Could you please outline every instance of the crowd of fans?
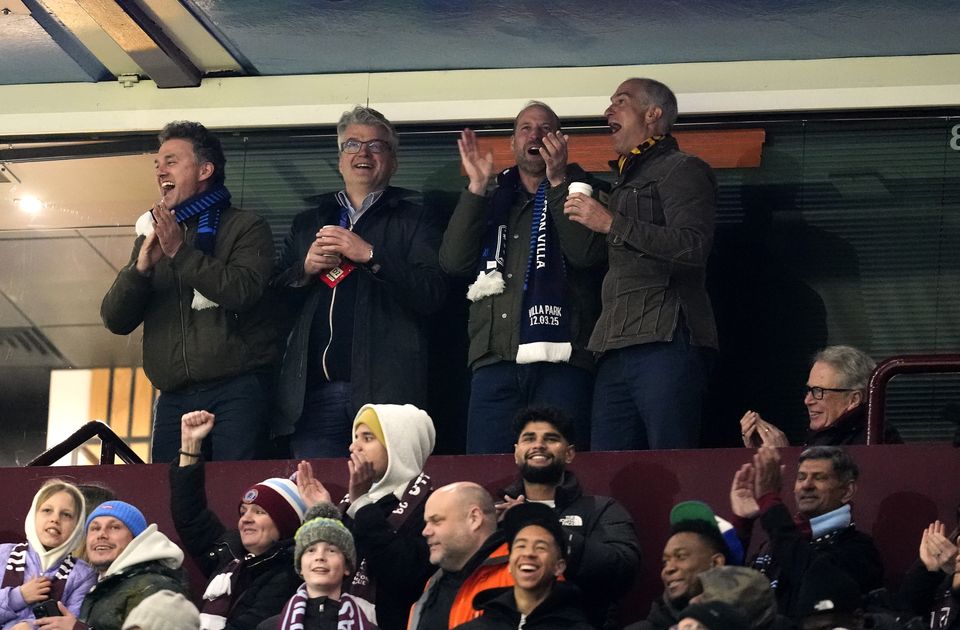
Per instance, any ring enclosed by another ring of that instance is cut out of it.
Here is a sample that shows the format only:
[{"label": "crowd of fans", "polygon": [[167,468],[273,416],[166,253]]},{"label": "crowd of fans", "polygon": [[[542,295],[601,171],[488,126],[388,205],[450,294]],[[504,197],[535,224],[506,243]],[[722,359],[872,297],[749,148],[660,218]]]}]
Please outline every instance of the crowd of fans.
[{"label": "crowd of fans", "polygon": [[[38,490],[25,520],[26,542],[0,546],[6,569],[0,594],[0,625],[17,630],[207,630],[392,629],[623,628],[621,606],[640,569],[640,551],[632,517],[615,498],[587,494],[571,469],[576,453],[576,425],[555,408],[526,408],[514,421],[517,480],[496,497],[471,480],[436,487],[422,469],[435,444],[432,420],[413,405],[366,405],[354,418],[347,494],[337,505],[308,462],[302,461],[291,478],[270,478],[252,484],[238,499],[238,512],[225,521],[207,507],[203,460],[197,451],[217,419],[203,410],[183,415],[180,457],[170,464],[170,512],[182,548],[146,520],[140,509],[97,486],[79,487],[54,478]],[[644,618],[627,627],[640,630],[754,628],[763,629],[960,628],[960,529],[935,521],[918,536],[918,557],[897,593],[885,590],[883,560],[871,537],[855,526],[852,505],[859,481],[858,465],[841,446],[811,446],[802,452],[793,479],[794,513],[781,495],[785,475],[776,446],[763,445],[733,475],[725,520],[703,501],[686,501],[673,507],[662,559],[663,592]],[[183,566],[186,551],[207,581],[193,602]],[[751,545],[751,534],[762,529],[762,543]]]},{"label": "crowd of fans", "polygon": [[[390,181],[398,165],[399,135],[382,113],[360,105],[344,114],[336,130],[344,189],[320,196],[316,207],[297,215],[276,261],[270,229],[263,219],[232,206],[221,143],[199,123],[173,122],[161,132],[155,171],[162,198],[138,222],[133,253],[102,302],[102,320],[117,335],[143,325],[144,369],[160,392],[154,416],[153,462],[170,462],[170,511],[184,552],[128,502],[55,480],[41,487],[25,520],[27,542],[0,548],[7,561],[0,599],[1,630],[254,629],[621,628],[620,606],[640,569],[640,551],[632,517],[615,498],[590,495],[570,469],[578,449],[696,448],[703,395],[718,338],[704,277],[715,231],[716,179],[707,163],[681,151],[670,131],[677,117],[677,99],[668,87],[652,79],[629,79],[617,87],[604,114],[612,135],[614,183],[597,180],[568,160],[568,139],[551,107],[533,100],[517,114],[510,143],[516,164],[498,174],[473,131],[464,129],[458,143],[467,184],[446,228]],[[883,561],[870,536],[856,528],[851,506],[858,485],[859,468],[841,446],[866,442],[865,387],[874,362],[855,347],[830,346],[814,356],[804,395],[810,426],[794,481],[795,513],[781,497],[784,476],[777,448],[789,445],[781,428],[751,410],[740,421],[742,441],[756,453],[734,474],[726,520],[703,502],[676,505],[662,559],[663,594],[634,628],[661,629],[920,627],[960,629],[959,532],[934,521],[919,539],[919,558],[899,593],[883,593]],[[497,497],[469,479],[436,488],[424,469],[437,435],[425,407],[427,389],[427,318],[444,304],[449,277],[468,276],[471,395],[467,417],[468,453],[514,453],[519,477]],[[286,438],[299,464],[294,476],[254,482],[239,499],[238,515],[217,515],[206,504],[204,461],[257,458],[270,438]],[[348,496],[336,502],[306,459],[341,456],[348,449]],[[182,570],[185,550],[208,580],[193,603]],[[751,546],[752,530],[763,530],[763,544]]]}]

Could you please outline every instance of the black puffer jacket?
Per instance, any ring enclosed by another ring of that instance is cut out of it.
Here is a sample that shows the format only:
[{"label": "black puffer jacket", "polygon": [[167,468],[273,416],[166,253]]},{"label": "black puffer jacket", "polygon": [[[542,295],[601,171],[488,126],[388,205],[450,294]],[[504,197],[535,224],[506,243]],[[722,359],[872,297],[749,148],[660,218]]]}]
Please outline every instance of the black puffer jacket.
[{"label": "black puffer jacket", "polygon": [[226,630],[254,630],[260,621],[279,612],[297,589],[302,580],[294,573],[293,540],[279,541],[260,556],[247,558],[248,554],[241,543],[239,531],[226,529],[220,520],[207,506],[204,490],[204,470],[202,462],[181,468],[176,461],[170,468],[171,507],[174,523],[184,549],[191,555],[205,576],[211,579],[222,572],[225,567],[236,560],[244,560],[238,573],[231,597],[230,609],[227,615]]},{"label": "black puffer jacket", "polygon": [[[616,627],[615,604],[632,586],[640,565],[640,548],[632,518],[622,505],[610,497],[584,494],[579,482],[573,473],[567,470],[555,494],[556,511],[561,524],[569,535],[569,555],[565,577],[583,590],[586,609],[592,622],[599,627]],[[504,493],[512,497],[523,494],[522,481],[505,489]]]},{"label": "black puffer jacket", "polygon": [[581,593],[575,586],[557,581],[548,597],[527,616],[521,626],[521,613],[517,608],[512,587],[492,589],[479,593],[474,601],[474,607],[483,610],[482,616],[457,627],[464,630],[512,630],[521,627],[525,630],[594,630],[595,626],[588,621],[581,607]]}]

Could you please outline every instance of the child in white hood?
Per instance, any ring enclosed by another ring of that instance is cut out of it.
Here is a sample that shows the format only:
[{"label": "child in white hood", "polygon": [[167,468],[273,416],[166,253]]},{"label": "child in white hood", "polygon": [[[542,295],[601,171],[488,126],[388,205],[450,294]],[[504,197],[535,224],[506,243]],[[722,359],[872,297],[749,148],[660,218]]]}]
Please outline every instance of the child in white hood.
[{"label": "child in white hood", "polygon": [[73,615],[78,613],[84,597],[96,582],[96,574],[88,564],[71,554],[82,542],[85,505],[83,496],[76,486],[57,479],[52,479],[45,482],[35,496],[25,521],[26,542],[0,544],[0,565],[4,570],[0,596],[0,620],[3,630],[14,628],[18,630],[31,628],[35,617],[34,608],[44,602],[54,610],[59,610],[57,603],[61,602]]}]

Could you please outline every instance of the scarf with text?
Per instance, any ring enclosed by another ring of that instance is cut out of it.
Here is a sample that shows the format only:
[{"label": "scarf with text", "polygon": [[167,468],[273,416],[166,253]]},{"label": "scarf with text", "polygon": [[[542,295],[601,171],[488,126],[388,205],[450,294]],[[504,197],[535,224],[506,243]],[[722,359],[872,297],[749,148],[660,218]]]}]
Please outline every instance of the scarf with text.
[{"label": "scarf with text", "polygon": [[[26,561],[30,543],[24,542],[16,545],[11,549],[6,566],[1,588],[18,587],[24,584]],[[76,560],[71,554],[67,554],[63,559],[51,580],[50,591],[47,598],[54,601],[62,599],[67,580],[75,565]]]},{"label": "scarf with text", "polygon": [[[433,490],[432,479],[425,473],[421,472],[417,477],[410,481],[399,499],[398,505],[391,513],[387,519],[388,525],[393,532],[398,531],[411,514],[416,513],[420,505],[425,502]],[[365,559],[361,559],[347,590],[353,595],[375,604],[377,592],[376,580],[370,575]],[[341,509],[345,509],[343,505],[349,505],[349,494],[341,502]]]},{"label": "scarf with text", "polygon": [[[569,321],[565,298],[565,265],[547,205],[546,194],[550,182],[543,180],[535,193],[532,213],[528,260],[524,279],[519,341],[516,363],[553,362],[565,362],[569,360],[572,350]],[[503,271],[509,213],[516,194],[523,190],[518,167],[514,166],[498,175],[498,185],[491,199],[488,223],[483,239],[478,279],[469,287],[467,296],[472,302],[491,295],[501,294],[505,288]]]},{"label": "scarf with text", "polygon": [[[359,599],[343,593],[339,602],[328,599],[320,604],[321,608],[329,602],[338,606],[338,630],[374,630],[377,626],[370,622],[364,609],[364,605]],[[309,596],[306,589],[306,584],[301,584],[296,593],[286,604],[281,615],[278,628],[282,630],[304,630]]]}]

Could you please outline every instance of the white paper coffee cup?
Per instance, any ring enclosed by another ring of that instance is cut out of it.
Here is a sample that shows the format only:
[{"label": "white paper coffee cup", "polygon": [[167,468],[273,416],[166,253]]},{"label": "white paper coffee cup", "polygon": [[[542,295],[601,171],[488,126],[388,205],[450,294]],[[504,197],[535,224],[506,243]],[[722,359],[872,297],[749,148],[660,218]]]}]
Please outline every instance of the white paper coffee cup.
[{"label": "white paper coffee cup", "polygon": [[592,196],[593,190],[592,186],[590,184],[583,182],[571,182],[568,186],[568,194],[581,193],[587,196]]}]

